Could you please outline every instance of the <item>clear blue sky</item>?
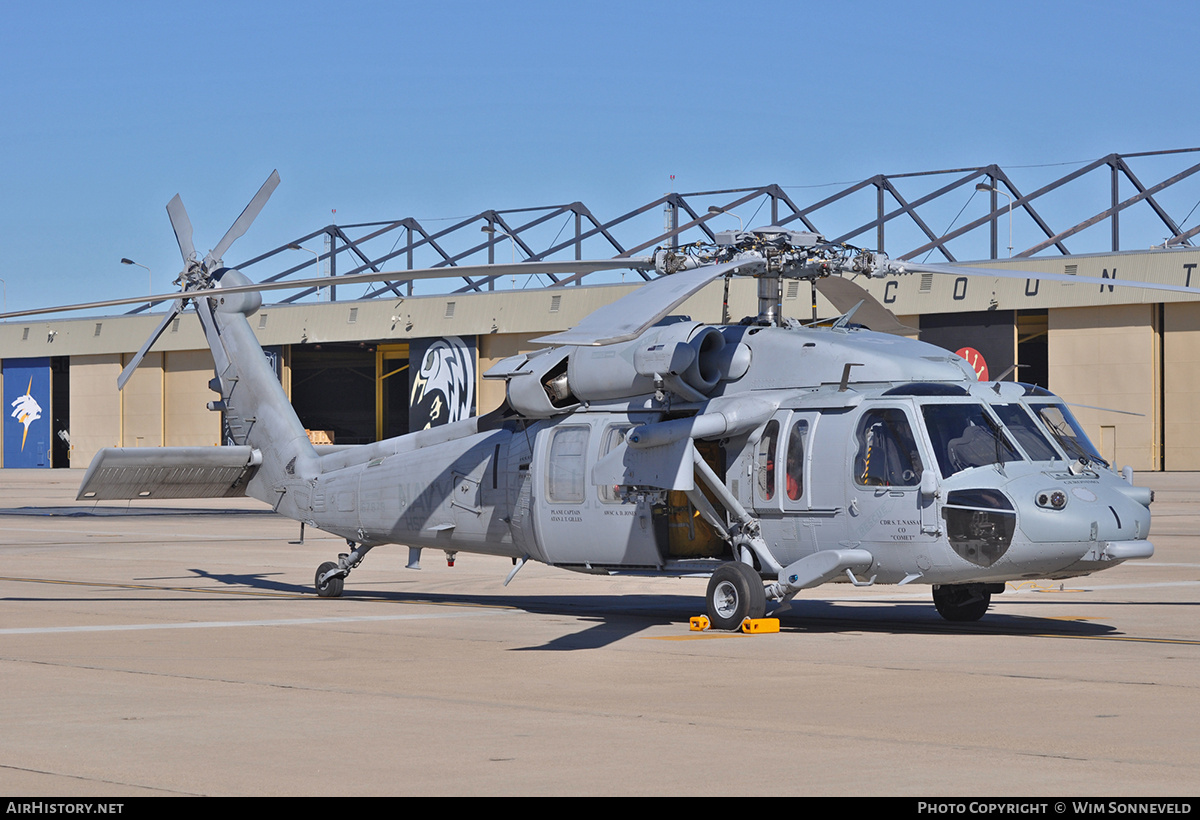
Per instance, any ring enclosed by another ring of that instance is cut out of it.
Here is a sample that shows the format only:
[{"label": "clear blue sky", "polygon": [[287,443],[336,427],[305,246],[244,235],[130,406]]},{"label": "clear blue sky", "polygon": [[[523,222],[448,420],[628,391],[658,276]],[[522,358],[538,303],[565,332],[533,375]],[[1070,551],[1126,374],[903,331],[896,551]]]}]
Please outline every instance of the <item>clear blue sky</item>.
[{"label": "clear blue sky", "polygon": [[9,4],[0,33],[0,266],[9,310],[145,293],[146,271],[117,264],[126,255],[152,267],[156,291],[165,290],[181,264],[163,206],[177,192],[184,196],[201,253],[215,243],[273,167],[284,181],[251,231],[225,257],[231,263],[328,224],[334,207],[340,224],[413,215],[425,219],[580,199],[601,216],[617,216],[669,190],[689,191],[770,183],[804,187],[892,173],[996,162],[1006,167],[1089,160],[1108,154],[1200,145],[1193,88],[1199,25],[1191,3],[921,2],[478,2],[402,3],[50,2]]}]

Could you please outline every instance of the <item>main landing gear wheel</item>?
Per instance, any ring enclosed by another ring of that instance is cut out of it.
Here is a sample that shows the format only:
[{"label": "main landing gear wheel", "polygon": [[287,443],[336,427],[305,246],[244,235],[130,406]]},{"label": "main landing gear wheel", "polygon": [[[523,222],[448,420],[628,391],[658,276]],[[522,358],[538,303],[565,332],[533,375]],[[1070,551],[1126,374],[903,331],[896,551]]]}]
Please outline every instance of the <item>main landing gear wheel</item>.
[{"label": "main landing gear wheel", "polygon": [[970,622],[979,620],[986,612],[990,604],[991,594],[981,585],[934,585],[932,590],[934,603],[938,612],[944,619],[954,622]]},{"label": "main landing gear wheel", "polygon": [[710,624],[714,629],[737,630],[745,618],[757,619],[765,616],[766,598],[763,583],[757,572],[749,565],[739,562],[731,562],[721,565],[711,576],[707,590],[707,608]]},{"label": "main landing gear wheel", "polygon": [[333,598],[341,596],[344,588],[344,576],[339,575],[328,578],[322,585],[321,577],[330,571],[338,569],[338,564],[331,562],[324,562],[318,568],[315,575],[315,587],[319,597]]}]

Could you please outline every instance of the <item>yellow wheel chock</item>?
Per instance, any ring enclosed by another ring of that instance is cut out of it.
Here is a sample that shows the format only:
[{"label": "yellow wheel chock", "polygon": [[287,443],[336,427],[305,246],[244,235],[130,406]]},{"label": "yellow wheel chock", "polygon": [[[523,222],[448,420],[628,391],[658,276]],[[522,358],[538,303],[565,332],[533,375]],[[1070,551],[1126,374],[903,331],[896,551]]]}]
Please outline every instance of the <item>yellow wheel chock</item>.
[{"label": "yellow wheel chock", "polygon": [[[757,619],[745,618],[741,625],[741,631],[746,634],[762,634],[779,632],[780,622],[778,618],[761,618]],[[707,616],[702,615],[690,618],[689,625],[690,631],[706,631],[712,626]]]},{"label": "yellow wheel chock", "polygon": [[747,618],[742,622],[741,629],[744,634],[754,634],[779,633],[780,621],[776,618],[761,618],[755,619]]}]

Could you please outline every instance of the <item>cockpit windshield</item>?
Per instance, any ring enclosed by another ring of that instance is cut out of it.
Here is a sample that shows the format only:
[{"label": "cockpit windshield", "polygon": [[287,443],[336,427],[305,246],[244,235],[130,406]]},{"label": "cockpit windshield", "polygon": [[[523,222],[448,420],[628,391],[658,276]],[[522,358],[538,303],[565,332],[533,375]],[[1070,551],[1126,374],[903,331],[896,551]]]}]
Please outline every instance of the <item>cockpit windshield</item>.
[{"label": "cockpit windshield", "polygon": [[1007,430],[1011,433],[1019,447],[1035,462],[1060,460],[1061,456],[1055,449],[1029,413],[1020,404],[994,404],[989,407],[996,413]]},{"label": "cockpit windshield", "polygon": [[1108,466],[1108,462],[1099,453],[1083,431],[1080,425],[1065,405],[1056,403],[1052,404],[1032,404],[1031,407],[1070,458],[1081,458],[1086,461],[1099,463]]},{"label": "cockpit windshield", "polygon": [[943,477],[948,477],[964,469],[1024,460],[1000,427],[985,411],[981,404],[969,403],[949,404],[927,404],[922,406],[923,419]]}]

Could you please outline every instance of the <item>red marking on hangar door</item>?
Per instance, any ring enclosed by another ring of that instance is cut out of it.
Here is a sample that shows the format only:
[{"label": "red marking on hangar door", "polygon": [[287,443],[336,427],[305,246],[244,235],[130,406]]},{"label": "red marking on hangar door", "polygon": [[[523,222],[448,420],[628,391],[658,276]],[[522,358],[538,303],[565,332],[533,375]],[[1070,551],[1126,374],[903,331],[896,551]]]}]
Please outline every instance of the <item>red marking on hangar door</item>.
[{"label": "red marking on hangar door", "polygon": [[979,381],[988,381],[988,369],[987,364],[982,354],[977,350],[969,346],[958,349],[955,353],[963,358],[971,365],[975,372]]}]

